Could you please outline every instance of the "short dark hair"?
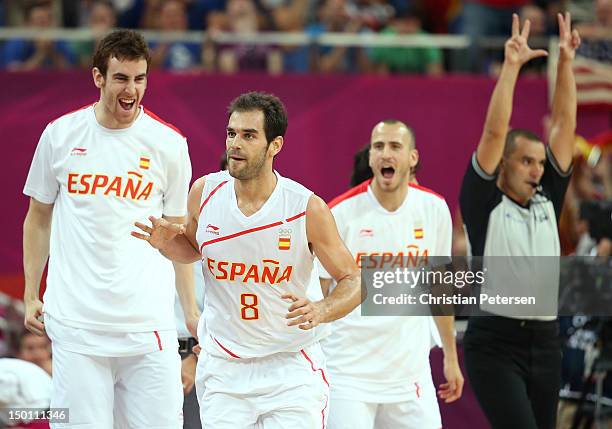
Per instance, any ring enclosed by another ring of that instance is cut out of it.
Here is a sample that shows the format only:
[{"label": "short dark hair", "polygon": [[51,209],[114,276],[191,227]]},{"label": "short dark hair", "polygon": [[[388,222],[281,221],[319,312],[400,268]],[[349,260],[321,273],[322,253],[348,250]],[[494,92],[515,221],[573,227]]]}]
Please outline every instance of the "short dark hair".
[{"label": "short dark hair", "polygon": [[368,144],[361,149],[354,155],[353,160],[353,169],[350,181],[350,186],[352,187],[356,186],[369,179],[373,178],[373,173],[369,165],[369,157],[370,145]]},{"label": "short dark hair", "polygon": [[516,146],[516,137],[523,137],[527,140],[537,142],[541,142],[540,137],[533,132],[526,129],[516,128],[509,131],[506,137],[504,149],[503,156],[509,156],[515,150]]},{"label": "short dark hair", "polygon": [[406,128],[411,138],[411,144],[413,149],[416,148],[416,142],[415,137],[414,130],[404,122],[400,120],[396,119],[386,119],[379,122],[382,123],[386,125],[400,125]]},{"label": "short dark hair", "polygon": [[151,62],[151,56],[147,45],[143,37],[138,33],[132,30],[121,29],[112,32],[103,38],[98,45],[93,56],[93,67],[97,68],[103,76],[106,76],[109,60],[114,57],[120,61],[127,60],[131,61],[145,59],[147,63],[147,72]]},{"label": "short dark hair", "polygon": [[232,101],[228,108],[228,116],[235,112],[261,111],[264,116],[264,130],[267,142],[270,143],[275,137],[284,137],[288,124],[287,114],[285,107],[279,98],[271,94],[260,92],[248,92],[239,96]]}]

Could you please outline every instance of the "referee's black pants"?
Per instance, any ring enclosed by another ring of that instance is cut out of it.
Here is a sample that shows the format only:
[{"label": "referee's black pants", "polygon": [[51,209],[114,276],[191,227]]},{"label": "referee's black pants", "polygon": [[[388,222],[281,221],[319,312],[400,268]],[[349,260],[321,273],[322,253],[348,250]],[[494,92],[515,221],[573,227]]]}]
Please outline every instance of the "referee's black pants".
[{"label": "referee's black pants", "polygon": [[493,429],[555,429],[556,420],[561,371],[561,352],[558,325],[558,321],[529,321],[493,316],[475,316],[470,318],[464,340],[465,361],[468,378],[477,398]]}]

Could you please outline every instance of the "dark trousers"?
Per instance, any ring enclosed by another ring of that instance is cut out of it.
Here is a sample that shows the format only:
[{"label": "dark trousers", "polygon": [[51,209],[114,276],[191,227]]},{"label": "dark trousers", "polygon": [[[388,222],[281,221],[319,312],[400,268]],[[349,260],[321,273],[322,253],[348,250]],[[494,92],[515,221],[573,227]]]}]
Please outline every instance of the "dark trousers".
[{"label": "dark trousers", "polygon": [[183,410],[184,424],[183,429],[201,429],[202,427],[200,420],[199,406],[198,403],[195,386],[194,386],[190,393],[185,396],[184,399]]},{"label": "dark trousers", "polygon": [[561,352],[558,325],[557,321],[526,321],[495,316],[475,316],[470,318],[464,339],[465,361],[468,378],[477,398],[493,429],[555,429],[561,370]]}]

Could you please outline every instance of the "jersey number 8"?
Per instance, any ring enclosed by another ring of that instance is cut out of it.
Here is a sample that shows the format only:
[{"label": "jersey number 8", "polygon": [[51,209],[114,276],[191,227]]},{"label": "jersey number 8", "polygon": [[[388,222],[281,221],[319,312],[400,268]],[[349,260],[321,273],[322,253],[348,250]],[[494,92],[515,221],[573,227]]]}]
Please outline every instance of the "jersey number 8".
[{"label": "jersey number 8", "polygon": [[253,294],[241,294],[241,302],[242,306],[241,311],[241,316],[243,320],[255,320],[259,318],[259,314],[257,306],[258,304],[258,299],[257,295]]}]

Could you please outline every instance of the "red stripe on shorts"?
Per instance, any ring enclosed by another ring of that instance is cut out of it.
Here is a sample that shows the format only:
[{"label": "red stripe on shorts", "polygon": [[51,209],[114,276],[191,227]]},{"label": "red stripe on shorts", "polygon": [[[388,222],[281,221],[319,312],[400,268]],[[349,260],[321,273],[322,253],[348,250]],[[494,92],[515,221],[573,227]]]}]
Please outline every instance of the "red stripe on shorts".
[{"label": "red stripe on shorts", "polygon": [[415,382],[414,385],[415,383],[416,388],[416,392],[417,398],[420,398],[420,388],[419,384]]},{"label": "red stripe on shorts", "polygon": [[310,358],[303,349],[299,351],[301,352],[301,354],[307,359],[311,366],[311,368],[313,372],[320,371],[322,375],[323,380],[329,387],[329,384],[327,380],[324,372],[323,369],[319,368],[317,368],[315,369],[313,361]]},{"label": "red stripe on shorts", "polygon": [[160,351],[163,350],[163,349],[160,337],[158,331],[154,331],[154,333],[157,339],[158,345]]},{"label": "red stripe on shorts", "polygon": [[[320,371],[322,376],[323,381],[327,384],[329,388],[329,384],[327,380],[323,369],[321,368],[315,368],[313,362],[303,349],[300,352],[310,364],[312,371],[315,372]],[[325,410],[327,409],[328,403],[328,399],[326,396],[326,401],[324,406],[321,412],[322,414],[322,428],[325,429]]]},{"label": "red stripe on shorts", "polygon": [[328,399],[327,395],[325,399],[326,399],[324,407],[322,410],[322,429],[325,429],[325,411],[328,405]]}]

